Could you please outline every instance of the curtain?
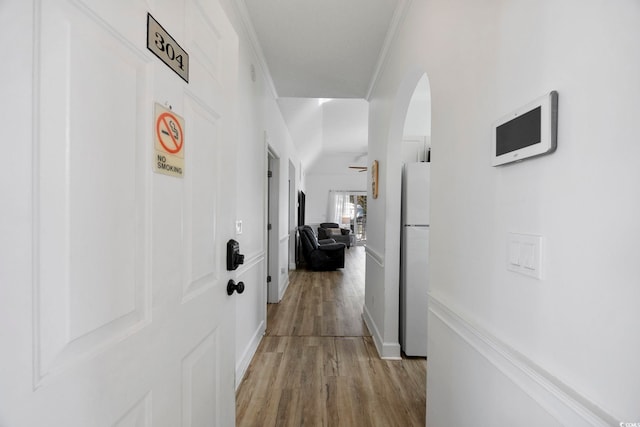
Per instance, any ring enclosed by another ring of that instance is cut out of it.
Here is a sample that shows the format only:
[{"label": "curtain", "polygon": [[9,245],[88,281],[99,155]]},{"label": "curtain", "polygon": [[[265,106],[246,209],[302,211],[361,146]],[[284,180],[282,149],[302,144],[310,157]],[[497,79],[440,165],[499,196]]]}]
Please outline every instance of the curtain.
[{"label": "curtain", "polygon": [[332,222],[340,224],[343,224],[343,217],[351,217],[352,213],[352,203],[350,203],[350,193],[348,192],[331,190],[329,194],[329,198],[327,218],[327,222]]}]

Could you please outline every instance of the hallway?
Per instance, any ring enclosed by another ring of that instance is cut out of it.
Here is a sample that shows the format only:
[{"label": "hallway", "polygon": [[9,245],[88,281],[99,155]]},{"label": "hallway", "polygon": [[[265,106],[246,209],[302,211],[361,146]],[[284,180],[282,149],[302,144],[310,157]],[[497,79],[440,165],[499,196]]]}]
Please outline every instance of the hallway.
[{"label": "hallway", "polygon": [[364,299],[365,257],[364,247],[353,247],[347,251],[345,269],[334,272],[315,272],[299,270],[290,273],[290,285],[281,303],[269,305],[267,331],[237,393],[236,406],[237,426],[425,426],[425,404],[426,364],[424,359],[404,359],[400,361],[388,361],[379,359],[374,343],[361,317]]}]

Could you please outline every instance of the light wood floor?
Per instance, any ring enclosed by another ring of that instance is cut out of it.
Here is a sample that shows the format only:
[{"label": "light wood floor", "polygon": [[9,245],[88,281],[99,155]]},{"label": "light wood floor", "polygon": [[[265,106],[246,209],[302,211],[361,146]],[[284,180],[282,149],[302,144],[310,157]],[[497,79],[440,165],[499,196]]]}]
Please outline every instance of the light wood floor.
[{"label": "light wood floor", "polygon": [[291,273],[289,287],[281,303],[269,305],[267,331],[237,393],[236,413],[238,426],[425,426],[426,362],[422,358],[387,361],[379,359],[372,339],[362,320],[362,309],[364,301],[364,248],[353,247],[347,251],[346,268],[335,272],[315,272],[300,270]]}]

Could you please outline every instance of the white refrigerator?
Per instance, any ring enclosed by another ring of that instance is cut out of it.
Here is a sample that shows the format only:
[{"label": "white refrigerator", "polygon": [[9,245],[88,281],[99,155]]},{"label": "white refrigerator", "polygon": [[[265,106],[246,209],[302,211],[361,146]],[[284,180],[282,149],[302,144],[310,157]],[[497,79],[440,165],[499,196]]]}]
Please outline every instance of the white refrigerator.
[{"label": "white refrigerator", "polygon": [[428,279],[429,227],[430,223],[429,214],[430,162],[406,163],[403,170],[402,191],[402,221],[401,254],[400,309],[400,338],[401,348],[407,356],[427,357],[427,325]]}]

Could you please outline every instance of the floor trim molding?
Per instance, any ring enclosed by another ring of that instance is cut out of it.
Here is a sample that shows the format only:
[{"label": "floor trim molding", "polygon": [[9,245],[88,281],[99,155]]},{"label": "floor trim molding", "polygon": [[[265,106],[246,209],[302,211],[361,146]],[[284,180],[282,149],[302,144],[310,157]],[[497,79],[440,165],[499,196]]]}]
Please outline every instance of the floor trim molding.
[{"label": "floor trim molding", "polygon": [[374,321],[365,305],[363,308],[363,319],[372,336],[376,348],[381,359],[390,360],[399,360],[401,359],[399,343],[385,343]]},{"label": "floor trim molding", "polygon": [[240,385],[249,366],[266,331],[266,325],[264,320],[260,322],[259,326],[250,341],[236,366],[236,382],[235,386],[236,392]]},{"label": "floor trim molding", "polygon": [[278,298],[278,302],[282,301],[287,290],[290,282],[289,280],[289,276],[288,272],[284,273],[281,277],[279,293]]}]

